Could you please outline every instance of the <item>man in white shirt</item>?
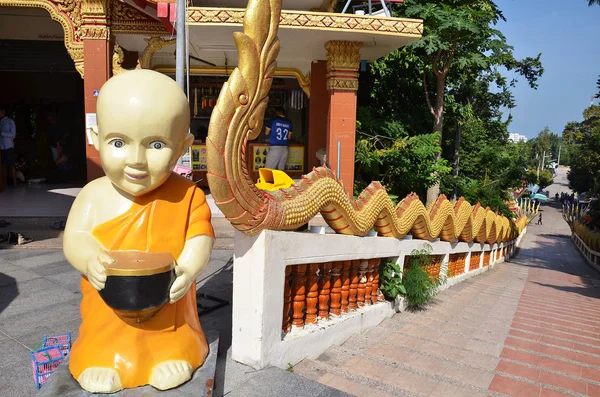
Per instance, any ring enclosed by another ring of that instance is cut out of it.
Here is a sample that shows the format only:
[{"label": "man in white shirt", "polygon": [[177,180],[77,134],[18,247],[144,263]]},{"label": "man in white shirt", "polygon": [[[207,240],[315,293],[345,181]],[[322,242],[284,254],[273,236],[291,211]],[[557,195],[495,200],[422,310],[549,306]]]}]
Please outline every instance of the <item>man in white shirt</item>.
[{"label": "man in white shirt", "polygon": [[2,177],[5,181],[9,170],[12,178],[13,184],[15,187],[17,185],[16,176],[16,170],[15,166],[16,162],[16,153],[14,147],[14,139],[16,135],[16,129],[15,122],[7,116],[7,111],[6,107],[0,105],[0,153],[2,168]]}]

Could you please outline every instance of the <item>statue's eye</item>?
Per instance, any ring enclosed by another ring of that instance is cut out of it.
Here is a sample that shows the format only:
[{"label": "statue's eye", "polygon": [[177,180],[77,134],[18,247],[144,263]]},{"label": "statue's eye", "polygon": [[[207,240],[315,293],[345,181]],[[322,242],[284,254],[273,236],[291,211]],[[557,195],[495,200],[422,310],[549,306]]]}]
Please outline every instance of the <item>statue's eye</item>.
[{"label": "statue's eye", "polygon": [[122,148],[125,144],[123,140],[119,139],[116,139],[112,141],[111,140],[110,144],[117,148]]},{"label": "statue's eye", "polygon": [[150,146],[154,149],[159,150],[163,149],[166,145],[163,142],[159,141],[153,141]]}]

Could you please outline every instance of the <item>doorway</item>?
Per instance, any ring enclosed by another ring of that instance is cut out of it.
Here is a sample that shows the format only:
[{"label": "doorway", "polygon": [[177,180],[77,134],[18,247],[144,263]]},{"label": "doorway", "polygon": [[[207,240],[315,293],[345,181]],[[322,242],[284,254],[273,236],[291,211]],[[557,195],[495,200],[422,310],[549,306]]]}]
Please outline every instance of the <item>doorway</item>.
[{"label": "doorway", "polygon": [[[0,51],[3,55],[0,59],[0,103],[7,107],[9,116],[15,121],[17,133],[14,143],[17,156],[17,168],[21,183],[36,182],[58,183],[71,182],[80,183],[86,181],[85,135],[83,81],[64,45],[62,28],[45,10],[33,8],[0,7],[0,25],[6,27],[0,34]],[[59,148],[62,155],[59,161],[52,152],[51,146],[55,146],[52,136],[61,137]]]}]

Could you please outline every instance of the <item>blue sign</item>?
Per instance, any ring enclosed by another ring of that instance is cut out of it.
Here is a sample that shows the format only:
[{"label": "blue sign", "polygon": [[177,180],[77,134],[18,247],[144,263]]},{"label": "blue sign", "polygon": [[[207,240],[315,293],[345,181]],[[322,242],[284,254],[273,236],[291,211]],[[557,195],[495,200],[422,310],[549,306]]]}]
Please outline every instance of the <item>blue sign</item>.
[{"label": "blue sign", "polygon": [[94,97],[97,97],[99,93],[99,91],[98,90],[94,90],[93,93]]}]

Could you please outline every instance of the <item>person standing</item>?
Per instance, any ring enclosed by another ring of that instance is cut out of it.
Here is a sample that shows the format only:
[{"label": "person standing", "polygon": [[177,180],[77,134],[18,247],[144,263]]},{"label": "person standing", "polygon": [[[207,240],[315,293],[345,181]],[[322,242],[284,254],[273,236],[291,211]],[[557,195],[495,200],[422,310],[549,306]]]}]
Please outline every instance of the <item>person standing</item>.
[{"label": "person standing", "polygon": [[47,129],[48,142],[52,153],[53,161],[56,163],[60,156],[63,149],[64,142],[67,135],[61,128],[58,124],[56,115],[53,113],[49,113],[47,117],[48,128]]},{"label": "person standing", "polygon": [[288,143],[291,138],[292,132],[292,125],[290,120],[286,118],[284,107],[278,107],[276,110],[276,115],[267,123],[265,134],[270,137],[269,142],[269,151],[266,158],[265,167],[269,169],[273,169],[284,170],[288,156]]},{"label": "person standing", "polygon": [[14,147],[14,139],[16,135],[16,128],[15,123],[7,114],[7,108],[4,106],[0,106],[0,153],[2,164],[2,176],[3,180],[6,180],[8,172],[10,172],[14,187],[17,185],[16,170],[15,163],[16,165],[16,153]]}]

